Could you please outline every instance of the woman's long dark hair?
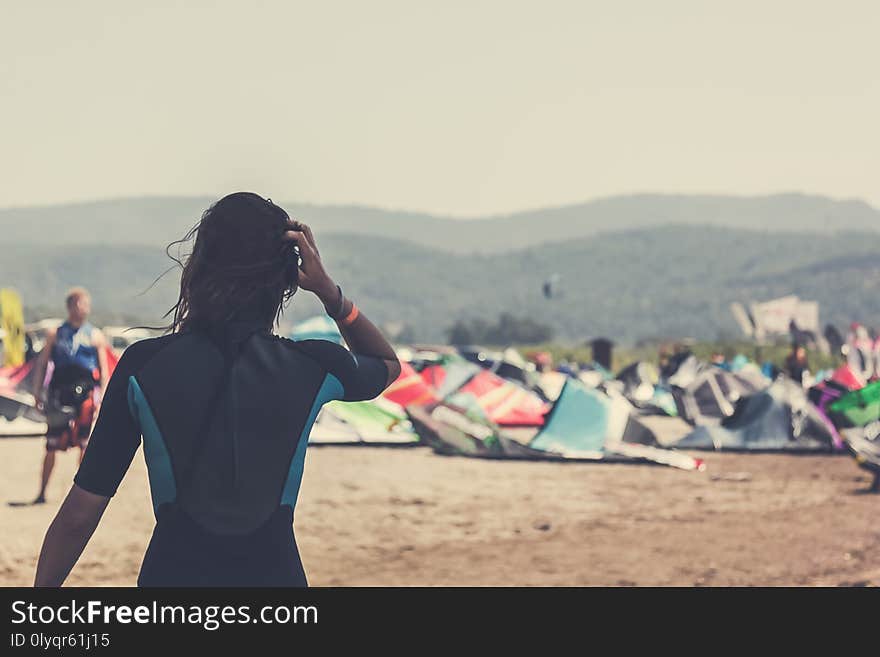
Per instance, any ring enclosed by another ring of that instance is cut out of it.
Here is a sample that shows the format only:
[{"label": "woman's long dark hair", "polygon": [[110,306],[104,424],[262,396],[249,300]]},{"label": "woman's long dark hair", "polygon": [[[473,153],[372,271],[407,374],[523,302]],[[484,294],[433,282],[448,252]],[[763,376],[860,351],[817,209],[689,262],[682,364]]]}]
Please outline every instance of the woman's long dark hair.
[{"label": "woman's long dark hair", "polygon": [[[206,210],[199,221],[183,238],[168,245],[165,253],[182,268],[179,298],[164,316],[172,316],[171,324],[164,328],[172,332],[198,327],[210,328],[234,319],[244,319],[261,322],[268,328],[279,319],[284,304],[297,290],[296,276],[297,268],[292,243],[282,241],[281,236],[289,227],[287,213],[280,207],[254,193],[238,192],[224,197]],[[180,256],[180,246],[193,241],[191,253]],[[172,255],[171,248],[178,245],[178,256]]]}]

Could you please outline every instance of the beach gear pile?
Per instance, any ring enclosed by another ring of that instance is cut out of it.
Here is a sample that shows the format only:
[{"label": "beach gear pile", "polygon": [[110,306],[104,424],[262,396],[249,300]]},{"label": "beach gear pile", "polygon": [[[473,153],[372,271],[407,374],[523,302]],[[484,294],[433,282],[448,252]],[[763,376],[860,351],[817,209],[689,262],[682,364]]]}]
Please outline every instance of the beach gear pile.
[{"label": "beach gear pile", "polygon": [[[512,350],[497,352],[475,347],[401,351],[403,374],[378,401],[360,403],[376,406],[374,432],[358,429],[368,423],[358,417],[341,418],[330,404],[320,415],[312,442],[427,445],[440,454],[501,459],[661,463],[688,470],[703,469],[703,461],[683,451],[792,452],[826,454],[850,450],[864,468],[879,472],[880,384],[865,384],[844,365],[807,391],[783,375],[771,380],[762,368],[743,357],[724,368],[701,362],[691,354],[682,354],[662,376],[650,362],[634,362],[615,375],[594,363],[574,370],[539,372]],[[677,416],[693,426],[693,430],[674,443],[661,444],[644,420],[651,415]]]},{"label": "beach gear pile", "polygon": [[[597,364],[539,369],[513,349],[494,351],[476,347],[409,348],[398,351],[402,366],[400,377],[377,399],[363,402],[331,402],[323,407],[310,435],[310,444],[323,445],[429,446],[438,454],[498,459],[657,463],[688,470],[704,470],[704,461],[684,451],[797,452],[830,453],[848,450],[862,467],[875,474],[874,487],[880,487],[880,381],[871,382],[846,363],[807,390],[781,375],[771,380],[758,365],[741,356],[724,367],[701,362],[690,353],[679,354],[659,372],[653,364],[640,361],[627,366],[616,375]],[[18,367],[0,368],[0,436],[44,436],[47,425],[32,396],[34,359]],[[649,415],[677,416],[694,426],[691,432],[674,442],[661,444],[648,425]],[[296,326],[291,338],[342,341],[334,324],[319,316]],[[114,366],[118,357],[110,352],[108,359]]]},{"label": "beach gear pile", "polygon": [[321,411],[310,438],[312,444],[343,444],[428,445],[439,454],[486,458],[575,461],[652,462],[693,471],[704,468],[702,460],[661,446],[653,432],[637,419],[642,412],[624,395],[621,383],[609,376],[579,378],[570,373],[552,372],[538,373],[516,353],[450,348],[438,351],[410,350],[401,351],[402,375],[376,401],[328,405]]},{"label": "beach gear pile", "polygon": [[873,491],[880,491],[880,379],[863,387],[846,392],[839,399],[828,404],[830,415],[844,440],[846,447],[853,455],[860,467],[872,473],[875,477],[871,487]]}]

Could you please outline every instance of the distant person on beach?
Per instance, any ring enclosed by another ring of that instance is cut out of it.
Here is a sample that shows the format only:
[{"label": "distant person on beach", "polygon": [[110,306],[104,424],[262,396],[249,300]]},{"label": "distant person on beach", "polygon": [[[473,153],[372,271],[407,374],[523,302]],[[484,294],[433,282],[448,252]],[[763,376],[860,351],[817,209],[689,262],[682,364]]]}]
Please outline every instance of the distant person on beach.
[{"label": "distant person on beach", "polygon": [[802,344],[794,344],[791,351],[785,361],[784,369],[785,373],[800,385],[805,385],[805,377],[809,375],[809,366],[806,349]]},{"label": "distant person on beach", "polygon": [[83,459],[89,435],[108,377],[108,365],[105,352],[106,341],[102,332],[87,321],[91,308],[91,298],[88,290],[77,286],[69,291],[66,298],[67,320],[56,329],[48,333],[46,342],[35,363],[33,395],[39,401],[43,396],[43,385],[49,363],[54,365],[43,406],[48,424],[45,455],[42,468],[39,492],[33,504],[45,503],[47,486],[54,468],[56,452],[75,447],[79,449],[79,460]]},{"label": "distant person on beach", "polygon": [[711,364],[724,370],[729,371],[731,370],[731,366],[725,354],[719,351],[715,351],[711,356],[710,360]]},{"label": "distant person on beach", "polygon": [[[213,204],[181,242],[194,240],[191,253],[183,260],[179,295],[167,335],[134,343],[124,352],[114,371],[87,451],[70,492],[46,534],[36,570],[36,586],[60,586],[66,579],[100,520],[143,439],[156,525],[137,580],[140,586],[308,586],[292,527],[310,430],[322,405],[331,400],[357,401],[375,398],[400,375],[400,365],[390,344],[325,271],[310,227],[290,219],[284,209],[253,193],[233,193]],[[352,351],[325,340],[291,341],[271,333],[285,304],[299,288],[316,294]]]},{"label": "distant person on beach", "polygon": [[875,373],[874,344],[866,327],[857,322],[853,322],[848,333],[845,346],[845,352],[848,366],[865,381],[871,380]]}]

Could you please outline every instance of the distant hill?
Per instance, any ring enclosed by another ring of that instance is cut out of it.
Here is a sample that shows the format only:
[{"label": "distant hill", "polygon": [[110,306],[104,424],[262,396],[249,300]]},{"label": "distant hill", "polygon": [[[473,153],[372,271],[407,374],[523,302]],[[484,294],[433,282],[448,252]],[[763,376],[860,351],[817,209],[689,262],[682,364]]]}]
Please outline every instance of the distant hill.
[{"label": "distant hill", "polygon": [[[689,336],[714,339],[720,334],[736,335],[738,331],[728,308],[731,301],[763,300],[790,293],[821,302],[821,320],[843,327],[855,319],[880,327],[880,232],[852,232],[818,236],[810,233],[779,233],[684,226],[665,226],[609,233],[510,252],[485,255],[455,254],[387,238],[331,233],[320,240],[328,268],[371,317],[383,323],[400,322],[410,326],[419,340],[438,340],[457,318],[482,317],[493,320],[502,310],[529,316],[553,326],[561,339],[577,339],[602,334],[626,341],[653,336]],[[19,288],[31,315],[61,314],[62,293],[75,282],[94,290],[96,313],[105,321],[159,323],[161,315],[176,300],[177,272],[172,272],[146,294],[139,294],[170,264],[159,245],[85,245],[73,250],[62,244],[21,244],[5,250],[0,262],[0,285]],[[296,295],[285,322],[305,318],[318,309],[305,293]],[[560,297],[548,301],[541,293],[541,283],[554,274],[560,275]]]},{"label": "distant hill", "polygon": [[[648,228],[672,224],[801,233],[808,232],[827,234],[842,231],[877,231],[880,226],[880,211],[863,202],[797,194],[782,194],[758,197],[692,196],[644,194],[607,198],[576,205],[532,210],[504,216],[467,219],[452,219],[420,213],[385,210],[359,206],[317,206],[292,203],[283,204],[290,214],[311,223],[319,236],[334,233],[356,234],[407,241],[429,248],[460,253],[495,253],[590,237],[607,232]],[[163,245],[182,236],[214,199],[203,197],[158,197],[121,199],[41,207],[0,209],[0,238],[4,245],[52,240],[59,244],[130,244]]]}]

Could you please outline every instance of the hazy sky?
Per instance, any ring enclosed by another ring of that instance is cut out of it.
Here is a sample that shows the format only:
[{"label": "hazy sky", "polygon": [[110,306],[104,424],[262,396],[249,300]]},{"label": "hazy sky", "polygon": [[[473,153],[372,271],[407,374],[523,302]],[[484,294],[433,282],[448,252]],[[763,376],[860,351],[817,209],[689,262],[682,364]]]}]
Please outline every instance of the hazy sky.
[{"label": "hazy sky", "polygon": [[468,216],[567,203],[632,191],[756,193],[797,190],[880,202],[880,1],[740,0],[563,2],[371,0],[346,2],[40,1],[0,0],[0,207],[145,194],[219,194],[247,188],[280,200],[322,203],[358,203]]}]

